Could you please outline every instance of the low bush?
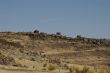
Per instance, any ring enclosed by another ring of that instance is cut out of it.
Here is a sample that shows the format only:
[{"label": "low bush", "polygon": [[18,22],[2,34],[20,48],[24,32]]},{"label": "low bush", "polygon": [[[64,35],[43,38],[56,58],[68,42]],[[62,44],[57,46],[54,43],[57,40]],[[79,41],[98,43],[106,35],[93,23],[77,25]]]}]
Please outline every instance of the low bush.
[{"label": "low bush", "polygon": [[76,67],[76,65],[72,65],[69,69],[70,73],[95,73],[95,71],[86,66],[81,66],[81,67],[77,65]]},{"label": "low bush", "polygon": [[51,63],[50,64],[49,63],[47,67],[49,71],[55,70],[56,69],[56,65]]},{"label": "low bush", "polygon": [[69,67],[69,69],[70,73],[110,73],[110,68],[102,66],[98,67],[93,68],[95,67],[83,66],[77,65],[73,65]]}]

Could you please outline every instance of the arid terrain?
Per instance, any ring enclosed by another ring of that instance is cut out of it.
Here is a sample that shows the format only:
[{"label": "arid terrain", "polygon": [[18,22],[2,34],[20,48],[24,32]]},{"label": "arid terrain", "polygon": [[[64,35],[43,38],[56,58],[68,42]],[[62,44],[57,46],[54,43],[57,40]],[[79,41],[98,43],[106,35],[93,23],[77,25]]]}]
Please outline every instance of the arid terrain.
[{"label": "arid terrain", "polygon": [[[39,32],[37,31],[35,32],[0,32],[0,73],[71,73],[69,72],[76,73],[74,72],[73,72],[69,69],[73,64],[79,68],[83,66],[88,66],[92,68],[95,68],[100,66],[104,68],[107,67],[108,70],[110,70],[110,40],[108,39],[100,39],[81,37],[83,36],[78,35],[74,38],[65,36],[58,32],[55,34],[48,34],[43,32]],[[105,71],[105,73],[109,73],[110,71],[108,72]],[[84,72],[79,72],[82,73]],[[92,71],[91,73],[93,73]],[[104,73],[103,71],[102,73]]]}]

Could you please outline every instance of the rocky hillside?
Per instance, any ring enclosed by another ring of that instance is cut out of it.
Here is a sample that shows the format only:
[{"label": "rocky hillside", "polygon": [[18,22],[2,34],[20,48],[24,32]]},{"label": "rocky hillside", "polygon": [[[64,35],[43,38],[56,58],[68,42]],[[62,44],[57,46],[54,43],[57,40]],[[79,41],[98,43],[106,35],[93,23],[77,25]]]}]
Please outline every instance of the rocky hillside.
[{"label": "rocky hillside", "polygon": [[[29,43],[32,43],[33,45],[33,41],[35,45],[37,40],[38,42],[38,40],[41,41],[45,41],[43,42],[47,41],[51,41],[56,42],[60,41],[63,42],[61,41],[69,43],[65,45],[65,46],[69,44],[71,44],[73,48],[74,47],[78,47],[80,44],[80,47],[93,47],[91,48],[96,47],[110,47],[110,40],[104,39],[100,39],[90,38],[82,37],[79,35],[76,36],[76,38],[69,37],[61,35],[59,32],[59,34],[55,33],[57,34],[49,34],[42,32],[38,33],[26,32],[17,32],[19,33],[11,32],[0,32],[0,44],[4,45],[4,44],[8,46],[18,47],[19,48],[21,47],[28,46],[28,42]],[[27,44],[23,44],[23,43],[27,43]],[[61,44],[66,44],[64,43],[63,43]]]},{"label": "rocky hillside", "polygon": [[[92,66],[101,65],[110,66],[110,40],[108,39],[100,39],[81,37],[83,36],[78,35],[74,38],[65,36],[58,32],[55,34],[50,34],[42,32],[34,31],[36,32],[0,32],[0,64],[3,65],[9,65],[19,67],[24,67],[28,68],[32,67],[35,68],[42,69],[42,67],[46,67],[43,65],[46,65],[48,63],[54,63],[58,65],[63,68],[64,68],[66,64],[75,64],[88,65]],[[41,68],[38,68],[39,67]]]}]

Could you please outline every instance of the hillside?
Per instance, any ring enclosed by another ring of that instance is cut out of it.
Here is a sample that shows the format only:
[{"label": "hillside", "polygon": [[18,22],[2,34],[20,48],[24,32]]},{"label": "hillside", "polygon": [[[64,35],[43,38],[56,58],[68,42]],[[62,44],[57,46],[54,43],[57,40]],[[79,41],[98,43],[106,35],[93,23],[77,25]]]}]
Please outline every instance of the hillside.
[{"label": "hillside", "polygon": [[[1,63],[0,69],[1,71],[12,67],[14,71],[15,70],[24,70],[23,73],[25,73],[25,70],[29,72],[30,73],[30,72],[34,73],[36,70],[42,73],[42,72],[46,73],[44,72],[48,69],[45,68],[47,64],[51,63],[53,64],[57,64],[59,68],[63,69],[61,70],[65,69],[65,65],[70,64],[86,65],[91,66],[96,66],[101,65],[105,66],[110,67],[110,40],[108,39],[99,39],[82,37],[79,35],[75,38],[65,36],[59,33],[55,34],[50,34],[42,32],[0,32],[0,65]],[[10,66],[6,68],[4,66]],[[2,69],[2,65],[3,67],[5,69]],[[11,73],[11,71],[8,72]],[[11,70],[10,68],[9,70]]]}]

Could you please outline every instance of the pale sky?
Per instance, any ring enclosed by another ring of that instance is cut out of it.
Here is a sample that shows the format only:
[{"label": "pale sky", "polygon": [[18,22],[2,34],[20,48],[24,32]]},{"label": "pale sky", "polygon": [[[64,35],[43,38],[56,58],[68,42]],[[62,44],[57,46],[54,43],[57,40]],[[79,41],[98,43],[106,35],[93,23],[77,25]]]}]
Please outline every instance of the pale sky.
[{"label": "pale sky", "polygon": [[110,0],[0,0],[0,31],[32,31],[35,29],[37,29],[41,31],[51,33],[60,32],[66,35],[71,36],[75,36],[78,34],[83,35],[81,36],[100,38],[110,38]]}]

